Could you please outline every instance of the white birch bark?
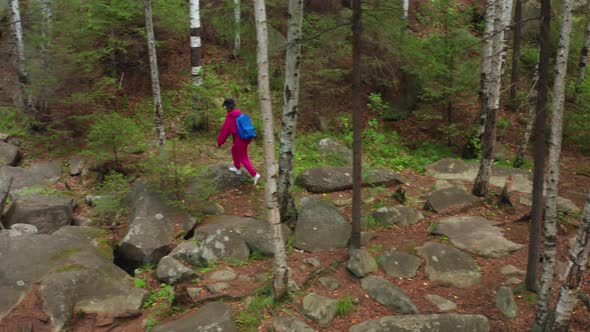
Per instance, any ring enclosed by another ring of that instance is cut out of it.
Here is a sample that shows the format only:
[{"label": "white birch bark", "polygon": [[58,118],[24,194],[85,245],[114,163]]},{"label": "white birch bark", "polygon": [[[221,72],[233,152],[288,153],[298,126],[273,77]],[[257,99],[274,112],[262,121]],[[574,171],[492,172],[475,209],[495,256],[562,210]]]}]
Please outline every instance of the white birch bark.
[{"label": "white birch bark", "polygon": [[301,44],[303,17],[303,0],[289,0],[288,20],[288,48],[286,52],[285,80],[284,89],[284,102],[282,116],[282,126],[280,135],[279,162],[279,178],[278,182],[279,194],[279,203],[281,215],[283,221],[295,219],[296,215],[293,197],[290,192],[294,182],[293,165],[294,150],[296,130],[297,118],[299,110],[299,89],[301,54]]},{"label": "white birch bark", "polygon": [[150,67],[152,86],[154,104],[155,128],[159,143],[160,153],[162,154],[164,150],[165,140],[165,130],[163,122],[163,113],[161,101],[161,97],[158,68],[153,21],[153,17],[151,4],[151,0],[144,0],[146,30]]},{"label": "white birch bark", "polygon": [[584,37],[584,43],[581,50],[578,68],[577,71],[577,75],[575,89],[576,93],[580,93],[581,86],[584,81],[585,72],[586,68],[590,45],[590,0],[588,2],[586,10],[586,14],[587,24]]},{"label": "white birch bark", "polygon": [[233,53],[234,59],[238,57],[241,45],[240,27],[241,21],[241,1],[239,0],[234,0],[234,24],[235,28],[234,33],[234,44]]},{"label": "white birch bark", "polygon": [[409,14],[409,10],[410,0],[403,0],[403,19],[407,19]]},{"label": "white birch bark", "polygon": [[202,79],[201,56],[200,47],[201,49],[201,41],[200,32],[201,28],[200,17],[200,13],[199,0],[190,0],[189,6],[190,20],[190,35],[191,57],[191,77],[194,84],[198,86],[202,85]]},{"label": "white birch bark", "polygon": [[504,0],[503,15],[504,19],[503,20],[503,28],[502,32],[504,46],[502,50],[502,75],[504,74],[504,70],[507,57],[508,46],[508,42],[510,30],[512,16],[513,0]]},{"label": "white birch bark", "polygon": [[495,11],[494,0],[486,0],[485,6],[486,6],[484,15],[485,23],[482,39],[481,63],[480,66],[480,115],[477,124],[476,132],[474,136],[481,139],[484,129],[485,119],[487,114],[486,111],[488,97],[488,88],[490,77],[493,41],[492,36],[494,29],[494,18]]},{"label": "white birch bark", "polygon": [[581,226],[579,226],[574,246],[571,248],[568,263],[566,269],[565,277],[559,293],[555,313],[555,318],[552,331],[569,331],[569,323],[575,306],[577,302],[577,296],[587,265],[590,248],[590,192],[586,200]]},{"label": "white birch bark", "polygon": [[494,159],[494,155],[496,136],[496,121],[500,103],[502,60],[502,55],[504,47],[504,37],[502,33],[497,33],[504,28],[504,18],[503,13],[504,7],[504,1],[499,0],[495,2],[494,17],[494,29],[496,33],[493,38],[491,65],[487,90],[488,96],[487,101],[487,105],[485,110],[486,116],[482,141],[482,156],[480,166],[477,177],[474,184],[473,191],[474,195],[483,196],[487,194],[491,173],[491,169]]},{"label": "white birch bark", "polygon": [[557,227],[558,218],[557,207],[559,176],[559,160],[561,152],[562,131],[565,85],[567,70],[567,63],[569,52],[570,35],[572,27],[572,0],[563,0],[563,17],[560,32],[560,38],[556,61],[556,74],[553,89],[550,144],[547,171],[546,199],[544,224],[543,271],[538,296],[536,312],[536,322],[539,326],[543,325],[547,317],[549,303],[551,298],[555,266]]},{"label": "white birch bark", "polygon": [[279,208],[278,204],[277,181],[277,169],[276,165],[272,107],[269,79],[268,36],[265,0],[254,0],[256,27],[257,49],[257,60],[260,110],[262,115],[264,127],[264,148],[266,176],[265,177],[265,201],[267,212],[268,220],[271,226],[274,249],[274,266],[273,295],[275,299],[281,299],[287,294],[288,276],[288,269],[284,241],[281,229]]},{"label": "white birch bark", "polygon": [[9,6],[10,22],[11,30],[15,44],[16,56],[16,67],[20,93],[19,99],[20,107],[27,113],[37,118],[38,115],[34,107],[33,101],[29,89],[30,85],[30,81],[26,65],[26,59],[23,34],[22,24],[19,1],[17,0],[10,0]]}]

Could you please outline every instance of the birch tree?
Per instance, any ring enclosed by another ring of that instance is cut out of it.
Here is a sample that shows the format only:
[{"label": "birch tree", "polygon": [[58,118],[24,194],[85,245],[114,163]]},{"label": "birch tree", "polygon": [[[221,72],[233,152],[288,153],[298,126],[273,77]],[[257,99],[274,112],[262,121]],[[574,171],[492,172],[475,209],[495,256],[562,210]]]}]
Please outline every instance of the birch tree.
[{"label": "birch tree", "polygon": [[203,85],[202,84],[201,51],[200,50],[201,46],[201,42],[200,31],[201,30],[200,15],[199,0],[190,0],[189,6],[190,18],[190,38],[191,56],[190,60],[191,66],[191,78],[193,83],[197,86]]},{"label": "birch tree", "polygon": [[409,14],[409,10],[410,0],[403,0],[403,6],[402,4],[403,10],[403,19],[408,19]]},{"label": "birch tree", "polygon": [[531,220],[531,227],[529,235],[529,248],[527,262],[527,269],[525,281],[526,288],[532,291],[536,291],[538,287],[537,280],[537,267],[539,258],[540,232],[543,210],[544,174],[545,161],[546,109],[548,94],[549,63],[551,54],[550,41],[551,0],[541,0],[541,18],[539,58],[539,75],[536,105],[535,112],[534,134],[535,138],[534,143],[534,163]]},{"label": "birch tree", "polygon": [[581,93],[581,86],[584,81],[585,72],[589,53],[590,43],[590,2],[589,0],[586,9],[586,15],[587,23],[585,32],[583,45],[580,53],[580,57],[577,71],[577,75],[575,89],[575,93]]},{"label": "birch tree", "polygon": [[277,182],[277,170],[275,156],[275,150],[271,96],[269,77],[268,40],[268,35],[265,0],[254,0],[256,28],[257,48],[258,86],[260,110],[263,118],[264,132],[263,136],[264,142],[264,159],[266,172],[265,181],[265,201],[267,212],[268,220],[271,226],[274,249],[274,267],[273,296],[276,300],[281,299],[287,294],[288,277],[288,269],[283,236],[281,230],[280,215],[278,203]]},{"label": "birch tree", "polygon": [[572,316],[573,310],[577,302],[577,296],[587,265],[590,248],[590,192],[585,202],[585,206],[581,224],[578,229],[575,243],[571,249],[563,283],[560,290],[555,311],[555,319],[551,331],[560,332],[564,332],[569,331],[570,320]]},{"label": "birch tree", "polygon": [[536,310],[536,324],[542,326],[546,320],[548,311],[549,302],[551,297],[554,272],[555,268],[557,225],[558,219],[557,204],[559,177],[559,160],[561,152],[563,112],[565,92],[565,84],[567,72],[567,63],[569,52],[570,35],[572,27],[572,0],[563,0],[563,17],[560,32],[560,37],[556,60],[556,72],[552,94],[552,106],[551,129],[547,176],[547,188],[544,225],[543,274],[542,274]]},{"label": "birch tree", "polygon": [[[513,163],[513,168],[520,168],[524,163],[525,154],[526,152],[532,131],[533,125],[535,121],[535,107],[533,102],[528,102],[527,105],[528,110],[527,115],[527,123],[525,127],[525,131],[523,135],[523,141],[521,141],[517,154]],[[539,77],[538,62],[536,66],[535,66],[532,86],[530,91],[526,99],[528,101],[535,101],[537,98],[537,85]]]},{"label": "birch tree", "polygon": [[241,45],[240,27],[241,21],[241,1],[239,0],[234,0],[234,5],[233,9],[234,13],[234,40],[233,57],[236,58],[238,57]]},{"label": "birch tree", "polygon": [[482,156],[479,171],[472,190],[474,195],[479,196],[485,196],[488,190],[491,173],[491,169],[494,159],[494,153],[496,137],[496,128],[497,116],[499,108],[500,96],[502,64],[502,59],[504,47],[504,38],[503,33],[498,33],[504,29],[504,18],[503,14],[504,8],[504,2],[500,0],[495,2],[494,15],[494,29],[496,33],[493,37],[491,65],[487,90],[488,95],[486,108],[485,112],[486,116],[482,141]]},{"label": "birch tree", "polygon": [[289,221],[296,219],[296,212],[294,200],[291,194],[291,189],[294,183],[293,162],[297,118],[299,110],[299,89],[301,54],[301,44],[303,17],[303,0],[289,0],[288,20],[288,47],[286,53],[286,63],[284,93],[284,102],[282,116],[282,125],[280,137],[279,172],[279,179],[278,183],[280,212],[282,221]]},{"label": "birch tree", "polygon": [[361,134],[362,130],[361,105],[361,73],[360,69],[361,61],[361,0],[353,0],[353,15],[352,19],[353,27],[353,48],[352,88],[353,134],[353,183],[352,222],[351,249],[360,249],[360,241],[361,201],[361,178],[362,174],[361,153]]},{"label": "birch tree", "polygon": [[28,72],[26,66],[26,59],[24,43],[22,23],[20,9],[19,0],[10,0],[9,6],[10,24],[11,30],[15,45],[16,55],[16,68],[20,93],[19,99],[20,106],[24,112],[34,117],[35,119],[40,120],[39,115],[34,105],[33,99],[30,90],[30,81]]},{"label": "birch tree", "polygon": [[151,0],[144,0],[145,20],[149,58],[153,97],[154,103],[154,110],[155,128],[158,139],[160,153],[162,154],[164,150],[165,140],[165,130],[163,122],[163,114],[159,78],[157,58],[153,22],[153,18]]}]

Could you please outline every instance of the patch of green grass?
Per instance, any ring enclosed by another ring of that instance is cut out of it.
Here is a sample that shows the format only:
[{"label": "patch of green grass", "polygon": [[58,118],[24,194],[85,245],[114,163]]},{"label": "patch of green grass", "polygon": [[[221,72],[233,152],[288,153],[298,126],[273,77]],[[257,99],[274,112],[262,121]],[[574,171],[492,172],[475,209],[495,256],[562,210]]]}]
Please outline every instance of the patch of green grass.
[{"label": "patch of green grass", "polygon": [[429,222],[428,230],[429,234],[434,234],[436,231],[437,227],[437,223],[431,222],[430,224]]},{"label": "patch of green grass", "polygon": [[153,315],[149,315],[146,320],[144,324],[146,331],[150,331],[156,326],[160,323]]},{"label": "patch of green grass", "polygon": [[256,295],[253,298],[248,307],[238,313],[235,318],[235,321],[240,331],[247,332],[256,332],[266,312],[274,309],[275,304],[270,292],[270,288],[267,286],[258,290]]},{"label": "patch of green grass", "polygon": [[253,250],[251,253],[249,258],[253,260],[260,260],[266,258],[266,255],[263,253],[257,250]]},{"label": "patch of green grass", "polygon": [[161,283],[159,288],[153,291],[143,305],[143,308],[147,308],[153,305],[158,304],[162,304],[165,306],[170,306],[175,298],[175,292],[173,286],[163,283]]},{"label": "patch of green grass", "polygon": [[224,259],[225,263],[231,267],[239,267],[248,265],[248,261],[247,260],[243,260],[232,257],[228,257]]},{"label": "patch of green grass", "polygon": [[369,246],[367,250],[372,253],[375,253],[380,252],[384,250],[384,246],[381,244],[374,244],[374,245]]},{"label": "patch of green grass", "polygon": [[528,303],[532,305],[535,305],[537,302],[537,294],[530,292],[528,292],[522,296],[523,300]]},{"label": "patch of green grass", "polygon": [[202,280],[199,278],[195,278],[190,281],[193,283],[201,283]]},{"label": "patch of green grass", "polygon": [[348,296],[339,299],[336,305],[336,314],[339,316],[344,316],[354,311],[355,306],[352,300],[353,299]]},{"label": "patch of green grass", "polygon": [[78,248],[69,248],[71,249],[66,249],[56,254],[49,259],[52,261],[58,261],[62,259],[66,258],[75,254],[82,251]]},{"label": "patch of green grass", "polygon": [[376,229],[384,227],[382,226],[384,225],[372,216],[374,215],[368,215],[361,221],[361,225],[362,229]]},{"label": "patch of green grass", "polygon": [[294,246],[295,238],[294,234],[292,234],[288,236],[286,243],[286,250],[288,254],[292,253],[294,249]]},{"label": "patch of green grass", "polygon": [[147,289],[148,285],[146,280],[139,278],[135,277],[137,278],[133,278],[133,281],[134,287],[139,288]]},{"label": "patch of green grass", "polygon": [[206,266],[200,267],[197,271],[202,274],[208,273],[209,272],[216,268],[216,264],[214,263],[210,263]]}]

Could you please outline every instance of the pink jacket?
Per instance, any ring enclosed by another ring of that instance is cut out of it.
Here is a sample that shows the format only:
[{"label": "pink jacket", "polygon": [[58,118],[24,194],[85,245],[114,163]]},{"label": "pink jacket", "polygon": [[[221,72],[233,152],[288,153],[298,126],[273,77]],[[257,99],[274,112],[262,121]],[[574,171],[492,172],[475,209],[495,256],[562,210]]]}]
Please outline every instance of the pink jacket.
[{"label": "pink jacket", "polygon": [[230,134],[232,135],[234,145],[248,145],[251,140],[242,140],[237,133],[237,128],[236,119],[241,113],[240,109],[234,109],[236,110],[229,111],[226,116],[225,121],[222,127],[217,140],[217,145],[219,146],[223,145],[226,141]]}]

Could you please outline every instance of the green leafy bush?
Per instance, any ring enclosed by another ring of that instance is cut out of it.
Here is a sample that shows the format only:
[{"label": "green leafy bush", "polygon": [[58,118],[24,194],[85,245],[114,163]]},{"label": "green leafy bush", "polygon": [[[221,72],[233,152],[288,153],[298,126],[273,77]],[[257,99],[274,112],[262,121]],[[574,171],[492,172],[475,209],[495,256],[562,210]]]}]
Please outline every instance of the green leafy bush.
[{"label": "green leafy bush", "polygon": [[87,145],[87,149],[84,154],[97,161],[114,161],[118,166],[124,154],[136,148],[140,137],[140,131],[136,123],[131,119],[125,117],[115,112],[108,114],[100,115],[92,125],[86,139]]}]

